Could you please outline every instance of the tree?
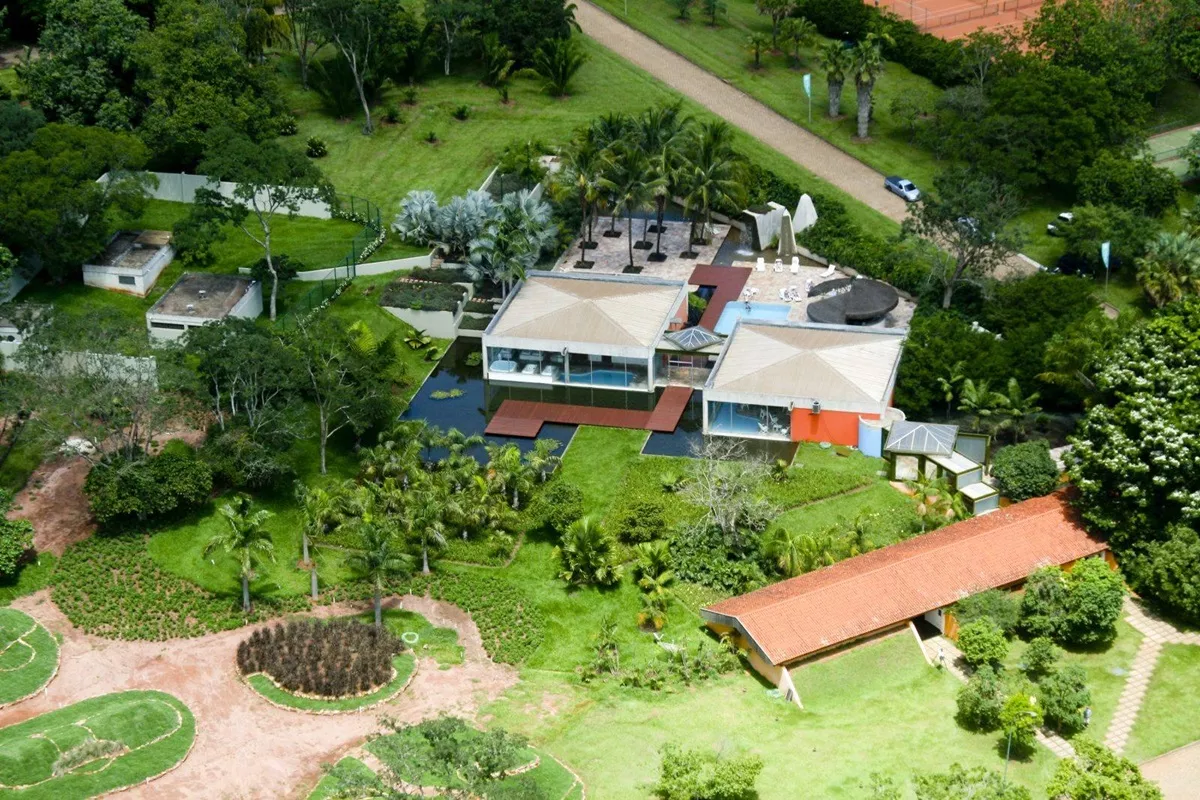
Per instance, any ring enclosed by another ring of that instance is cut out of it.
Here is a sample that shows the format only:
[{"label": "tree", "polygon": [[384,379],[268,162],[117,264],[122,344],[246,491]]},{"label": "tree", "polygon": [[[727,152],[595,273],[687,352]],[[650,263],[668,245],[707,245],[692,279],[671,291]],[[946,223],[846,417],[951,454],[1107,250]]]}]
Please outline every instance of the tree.
[{"label": "tree", "polygon": [[709,26],[715,28],[718,26],[718,17],[724,16],[727,11],[726,3],[722,0],[701,0],[702,7],[706,15],[709,19]]},{"label": "tree", "polygon": [[604,159],[603,151],[586,137],[578,137],[564,153],[562,168],[554,185],[562,195],[573,194],[579,204],[581,213],[580,232],[580,262],[586,261],[586,249],[597,246],[592,237],[592,230],[601,196]]},{"label": "tree", "polygon": [[1022,668],[1027,675],[1035,679],[1047,676],[1055,671],[1057,663],[1061,656],[1062,652],[1049,637],[1039,636],[1030,641],[1029,645],[1022,657]]},{"label": "tree", "polygon": [[519,510],[521,494],[531,491],[535,482],[533,471],[522,457],[519,449],[514,445],[509,444],[501,446],[488,446],[487,451],[488,455],[487,474],[501,495],[511,493],[513,510]]},{"label": "tree", "polygon": [[943,285],[942,309],[949,309],[956,289],[966,283],[974,283],[986,278],[1018,249],[1020,238],[1008,229],[1020,211],[1020,204],[1015,192],[995,179],[976,174],[961,167],[953,167],[935,176],[933,193],[924,193],[902,226],[906,234],[915,235],[928,241],[935,256],[932,273]]},{"label": "tree", "polygon": [[612,181],[614,186],[614,211],[619,212],[623,211],[626,216],[629,266],[634,267],[633,239],[634,235],[633,214],[645,208],[653,199],[659,179],[654,177],[651,162],[646,152],[640,145],[631,143],[617,148],[612,155],[614,166]]},{"label": "tree", "polygon": [[1060,471],[1050,454],[1048,443],[1042,440],[1002,448],[993,456],[992,473],[998,482],[1001,492],[1014,502],[1048,494],[1058,486]]},{"label": "tree", "polygon": [[549,247],[558,235],[550,206],[533,195],[530,190],[523,189],[505,196],[479,236],[469,243],[469,271],[475,280],[489,279],[503,285],[505,296],[515,282],[524,279],[527,271],[535,266],[543,251]]},{"label": "tree", "polygon": [[1084,709],[1091,705],[1091,695],[1086,683],[1086,674],[1082,667],[1075,665],[1068,665],[1045,676],[1038,684],[1038,694],[1046,723],[1052,728],[1060,733],[1076,733],[1085,727],[1083,713]]},{"label": "tree", "polygon": [[1040,392],[1023,393],[1016,377],[1010,377],[1006,385],[1006,389],[1003,393],[999,393],[999,412],[1001,417],[996,429],[1012,428],[1015,444],[1025,434],[1028,421],[1040,413],[1042,408],[1036,404],[1040,397]]},{"label": "tree", "polygon": [[959,689],[956,699],[956,718],[960,725],[970,730],[987,732],[995,730],[1000,726],[999,718],[1005,699],[1004,691],[996,671],[990,664],[983,664],[972,673],[966,684]]},{"label": "tree", "polygon": [[147,28],[145,20],[119,0],[51,0],[45,6],[45,24],[38,42],[39,58],[28,60],[17,68],[26,96],[33,107],[46,113],[51,120],[78,125],[99,125],[110,130],[128,130],[135,123],[136,107],[131,96],[133,83],[132,54],[135,41]]},{"label": "tree", "polygon": [[44,115],[39,111],[24,107],[19,101],[0,99],[0,160],[12,152],[30,148],[33,143],[34,133],[46,123]]},{"label": "tree", "polygon": [[569,584],[584,586],[588,585],[611,586],[619,582],[624,568],[616,561],[612,537],[604,530],[600,523],[589,517],[583,517],[569,526],[554,551],[561,564],[560,577]]},{"label": "tree", "polygon": [[761,68],[761,53],[770,45],[770,41],[764,34],[755,32],[749,35],[746,40],[746,47],[753,59],[753,69],[757,70]]},{"label": "tree", "polygon": [[1062,629],[1062,621],[1066,600],[1066,588],[1061,569],[1052,565],[1035,570],[1027,579],[1021,601],[1021,628],[1028,636],[1058,639]]},{"label": "tree", "polygon": [[693,460],[683,495],[691,503],[705,510],[705,523],[717,528],[725,539],[739,552],[747,544],[742,529],[756,526],[760,503],[758,489],[768,478],[768,469],[764,463],[750,458],[741,442],[720,437],[711,437],[692,449]]},{"label": "tree", "polygon": [[1124,153],[1106,149],[1101,151],[1092,163],[1080,168],[1077,179],[1077,197],[1080,202],[1098,205],[1115,205],[1156,219],[1176,206],[1180,183],[1171,171],[1157,166],[1148,158],[1132,158]]},{"label": "tree", "polygon": [[656,236],[655,253],[648,257],[650,261],[666,260],[661,251],[661,238],[664,231],[664,216],[667,203],[675,194],[679,170],[684,161],[682,147],[690,129],[691,119],[683,116],[681,104],[676,103],[649,108],[636,123],[641,146],[650,159],[650,182],[655,208],[655,226]]},{"label": "tree", "polygon": [[963,51],[966,59],[967,70],[976,87],[981,91],[985,90],[994,67],[1000,62],[1017,54],[1019,50],[1019,36],[1011,30],[989,31],[982,28],[967,35],[964,39]]},{"label": "tree", "polygon": [[932,106],[925,92],[915,89],[909,89],[901,93],[894,98],[889,106],[890,114],[907,129],[910,143],[915,142],[919,120],[931,112]]},{"label": "tree", "polygon": [[310,560],[309,547],[310,539],[327,533],[341,521],[342,498],[321,487],[308,487],[297,480],[295,491],[303,515],[302,532],[302,562],[311,566],[311,594],[315,600],[317,593],[317,574],[316,565]]},{"label": "tree", "polygon": [[313,15],[313,0],[279,0],[287,17],[287,30],[298,59],[301,87],[308,90],[308,69],[313,60],[328,43]]},{"label": "tree", "polygon": [[374,623],[377,629],[382,628],[382,593],[387,582],[394,579],[405,577],[411,573],[410,558],[396,547],[395,531],[383,520],[378,520],[369,514],[356,522],[361,548],[347,556],[345,565],[361,578],[370,582],[373,591]]},{"label": "tree", "polygon": [[1029,791],[1023,787],[1006,781],[999,773],[990,771],[983,767],[976,767],[968,770],[957,764],[953,764],[947,773],[917,775],[914,779],[917,800],[962,800],[967,797],[973,800],[1033,800]]},{"label": "tree", "polygon": [[1160,308],[1187,295],[1200,294],[1200,240],[1185,232],[1173,233],[1161,232],[1151,241],[1145,255],[1136,261],[1138,280],[1151,304]]},{"label": "tree", "polygon": [[1071,740],[1076,757],[1060,760],[1047,788],[1048,796],[1060,800],[1092,800],[1096,798],[1111,798],[1115,800],[1162,800],[1162,794],[1158,786],[1144,778],[1135,762],[1115,754],[1104,746],[1086,737],[1078,737]]},{"label": "tree", "polygon": [[1115,635],[1115,626],[1120,617],[1125,597],[1125,587],[1120,572],[1111,568],[1103,558],[1088,558],[1078,562],[1065,574],[1066,594],[1063,637],[1065,642],[1077,645],[1092,646],[1112,640]]},{"label": "tree", "polygon": [[10,519],[8,515],[13,506],[13,494],[7,490],[0,490],[0,576],[6,579],[16,574],[25,556],[33,547],[34,530],[31,521],[24,519]]},{"label": "tree", "polygon": [[375,131],[366,88],[384,68],[385,54],[396,35],[396,23],[404,12],[399,0],[312,0],[311,10],[312,18],[321,34],[337,48],[351,72],[365,119],[363,134],[368,135]]},{"label": "tree", "polygon": [[790,17],[783,20],[779,29],[779,34],[791,55],[793,63],[798,67],[802,61],[801,50],[808,47],[817,39],[817,28],[811,21],[803,17]]},{"label": "tree", "polygon": [[836,119],[841,115],[840,108],[841,95],[846,77],[851,72],[853,65],[853,55],[840,41],[832,40],[823,45],[818,55],[819,66],[826,73],[828,89],[828,113],[830,117]]},{"label": "tree", "polygon": [[426,5],[425,12],[427,19],[441,31],[443,42],[443,59],[444,75],[449,76],[454,48],[461,32],[477,18],[480,10],[475,0],[435,0]]},{"label": "tree", "polygon": [[781,23],[792,15],[796,10],[796,0],[755,0],[755,7],[759,14],[770,17],[772,23],[771,44],[772,49],[778,49],[778,43]]},{"label": "tree", "polygon": [[884,70],[886,62],[883,56],[883,46],[885,38],[875,33],[870,33],[857,43],[852,52],[852,61],[850,72],[854,76],[857,92],[857,134],[860,139],[868,138],[875,83]]},{"label": "tree", "polygon": [[908,487],[916,504],[915,512],[921,521],[922,532],[941,527],[966,516],[961,499],[945,478],[930,478],[925,475],[919,475],[916,480],[908,482]]},{"label": "tree", "polygon": [[559,477],[536,496],[534,503],[534,518],[540,520],[543,525],[561,536],[572,523],[584,516],[584,497],[582,491],[577,485]]},{"label": "tree", "polygon": [[534,55],[533,68],[542,79],[549,94],[554,97],[564,97],[569,94],[571,82],[587,60],[587,55],[580,50],[575,40],[570,38],[550,40],[543,44]]},{"label": "tree", "polygon": [[566,39],[580,28],[574,18],[575,8],[574,4],[560,0],[492,0],[482,6],[482,13],[476,26],[477,32],[485,36],[490,33],[496,33],[500,42],[511,49],[516,63],[527,66],[538,49],[551,40]]},{"label": "tree", "polygon": [[1019,605],[1007,591],[993,589],[968,596],[956,602],[952,608],[953,615],[961,626],[982,619],[989,619],[1008,636],[1014,634],[1019,621]]},{"label": "tree", "polygon": [[794,577],[807,571],[807,559],[805,550],[808,545],[806,541],[806,534],[801,533],[799,529],[789,526],[778,526],[771,531],[768,538],[767,551],[781,573],[787,577]]},{"label": "tree", "polygon": [[1009,696],[1000,712],[1000,726],[1011,748],[1019,752],[1030,752],[1035,745],[1035,733],[1043,722],[1042,709],[1034,697],[1022,691],[1018,691]]},{"label": "tree", "polygon": [[714,752],[695,749],[685,749],[677,744],[669,743],[661,749],[661,764],[659,780],[652,789],[653,795],[661,800],[753,800],[757,795],[755,785],[764,765],[762,759],[756,755],[720,756]]},{"label": "tree", "polygon": [[964,660],[974,668],[987,664],[995,666],[1000,664],[1008,654],[1009,644],[1000,627],[990,619],[984,618],[967,624],[961,627],[958,634],[958,645],[963,654]]},{"label": "tree", "polygon": [[256,575],[256,568],[265,560],[275,561],[274,546],[270,533],[262,526],[274,515],[265,509],[254,510],[251,498],[246,495],[239,495],[235,500],[220,507],[219,512],[226,525],[215,532],[206,545],[204,552],[206,557],[217,550],[234,555],[237,561],[242,590],[242,606],[244,614],[251,611],[250,582]]},{"label": "tree", "polygon": [[744,163],[732,147],[732,129],[723,119],[701,124],[695,128],[687,149],[688,161],[680,171],[680,187],[684,193],[684,210],[692,219],[691,243],[696,241],[695,223],[701,221],[701,238],[706,239],[711,226],[713,209],[737,204],[745,197],[742,182]]},{"label": "tree", "polygon": [[1141,590],[1155,598],[1156,603],[1176,615],[1194,624],[1200,620],[1200,572],[1194,568],[1200,561],[1200,536],[1191,528],[1180,525],[1170,527],[1168,538],[1164,541],[1149,544],[1143,557],[1134,559],[1126,567]]},{"label": "tree", "polygon": [[[209,186],[197,189],[191,215],[194,224],[233,225],[263,250],[266,270],[272,276],[268,315],[273,322],[277,315],[277,299],[282,265],[277,264],[272,251],[272,233],[277,216],[295,217],[304,202],[332,201],[332,191],[313,162],[302,154],[273,142],[257,143],[234,130],[222,129],[213,133],[199,169],[209,177]],[[232,182],[236,185],[229,194],[222,193],[220,182]]]},{"label": "tree", "polygon": [[967,377],[963,382],[959,400],[959,411],[969,414],[972,420],[972,430],[977,431],[991,427],[992,419],[1000,413],[1004,405],[1004,396],[992,389],[988,380],[982,378],[977,382]]},{"label": "tree", "polygon": [[[132,135],[112,133],[99,128],[52,124],[37,129],[30,149],[12,152],[0,160],[0,237],[22,261],[34,258],[42,263],[57,283],[78,272],[82,264],[103,250],[110,237],[112,216],[139,217],[143,209],[149,178],[138,171],[148,159],[145,147]],[[108,181],[96,180],[107,173]]]}]

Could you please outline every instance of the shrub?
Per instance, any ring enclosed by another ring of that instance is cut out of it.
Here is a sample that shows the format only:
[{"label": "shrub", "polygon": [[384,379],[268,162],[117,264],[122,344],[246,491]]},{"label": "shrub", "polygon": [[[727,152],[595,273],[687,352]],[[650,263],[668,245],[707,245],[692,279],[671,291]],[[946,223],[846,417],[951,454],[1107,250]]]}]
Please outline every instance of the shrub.
[{"label": "shrub", "polygon": [[1021,602],[1021,618],[1020,627],[1030,637],[1047,637],[1058,640],[1062,624],[1062,616],[1066,598],[1066,590],[1061,568],[1049,566],[1036,571],[1027,578]]},{"label": "shrub", "polygon": [[466,268],[441,266],[428,268],[418,267],[411,270],[408,275],[415,280],[439,283],[473,283],[472,279]]},{"label": "shrub", "polygon": [[961,625],[966,625],[981,619],[989,619],[1007,635],[1011,635],[1015,631],[1019,618],[1019,605],[1007,592],[993,589],[970,596],[955,603],[951,610]]},{"label": "shrub", "polygon": [[326,143],[323,139],[314,136],[309,138],[306,143],[306,153],[308,157],[316,159],[326,156],[328,152]]},{"label": "shrub", "polygon": [[[281,283],[294,279],[298,272],[305,270],[306,266],[300,261],[286,254],[278,254],[273,256],[272,263]],[[267,266],[266,258],[261,258],[250,267],[250,273],[252,277],[268,286],[272,278]]]},{"label": "shrub", "polygon": [[1086,684],[1086,674],[1081,666],[1070,665],[1043,678],[1039,684],[1038,693],[1046,724],[1061,733],[1075,733],[1084,728],[1083,709],[1091,704],[1090,692]]},{"label": "shrub", "polygon": [[407,86],[402,92],[403,104],[411,106],[417,104],[418,90],[413,86]]},{"label": "shrub", "polygon": [[572,585],[612,586],[619,582],[623,571],[622,566],[617,562],[613,537],[597,522],[588,516],[574,521],[563,534],[559,545],[553,550],[561,565],[560,578]]},{"label": "shrub", "polygon": [[392,659],[405,649],[403,642],[385,628],[380,629],[351,620],[320,621],[316,620],[298,620],[257,630],[237,647],[237,666],[243,676],[264,672],[285,690],[297,694],[334,698],[366,694],[392,681],[394,673]]},{"label": "shrub", "polygon": [[1012,694],[1005,702],[1000,714],[1000,725],[1006,737],[1010,737],[1013,753],[1027,753],[1032,750],[1036,741],[1035,736],[1036,730],[1043,724],[1043,716],[1041,708],[1032,696],[1022,690]]},{"label": "shrub", "polygon": [[1080,203],[1120,206],[1150,217],[1159,217],[1176,206],[1179,181],[1169,170],[1156,166],[1152,160],[1144,158],[1133,158],[1108,150],[1102,150],[1091,163],[1080,167],[1077,176],[1077,195]]},{"label": "shrub", "polygon": [[470,107],[464,104],[456,107],[452,113],[452,115],[456,120],[463,121],[467,120],[470,115]]},{"label": "shrub", "polygon": [[1182,526],[1172,526],[1167,541],[1148,544],[1145,557],[1128,559],[1124,563],[1131,571],[1134,584],[1139,590],[1153,596],[1156,602],[1168,611],[1194,623],[1200,623],[1200,571],[1195,566],[1200,563],[1200,536],[1192,529]]},{"label": "shrub", "polygon": [[956,701],[957,707],[956,719],[964,727],[970,730],[986,732],[998,729],[1000,722],[1000,714],[1005,698],[999,677],[992,666],[985,664],[973,673],[966,684],[959,690]]},{"label": "shrub", "polygon": [[92,468],[83,486],[92,513],[101,525],[123,520],[145,521],[198,505],[206,500],[212,491],[213,478],[210,466],[198,458],[193,449],[180,442],[172,442],[161,454],[131,462],[110,459]]},{"label": "shrub", "polygon": [[1131,800],[1161,800],[1162,794],[1158,786],[1144,778],[1135,762],[1117,755],[1101,744],[1086,737],[1077,737],[1071,741],[1076,754],[1076,758],[1066,758],[1059,761],[1052,779],[1047,787],[1047,796],[1061,800],[1089,800],[1093,798],[1127,798]]},{"label": "shrub", "polygon": [[12,507],[13,498],[12,493],[6,490],[0,490],[0,576],[8,577],[16,573],[24,557],[33,547],[34,530],[31,522],[23,519],[8,519],[8,513]]},{"label": "shrub", "polygon": [[1058,486],[1059,470],[1050,454],[1048,443],[1041,440],[1022,443],[1002,448],[995,454],[991,471],[999,484],[1001,492],[1012,500],[1019,501],[1048,494]]},{"label": "shrub", "polygon": [[1053,672],[1062,652],[1049,637],[1040,636],[1033,639],[1023,655],[1023,670],[1030,676],[1034,678],[1047,675]]},{"label": "shrub", "polygon": [[467,293],[465,288],[452,284],[440,284],[420,283],[398,279],[386,285],[380,294],[380,305],[385,307],[406,308],[417,310],[444,311],[455,311]]},{"label": "shrub", "polygon": [[660,775],[652,793],[661,800],[752,800],[758,796],[755,785],[764,765],[762,759],[756,755],[722,756],[711,750],[687,749],[672,743],[662,747]]},{"label": "shrub", "polygon": [[201,456],[211,468],[214,480],[218,485],[235,489],[262,489],[279,488],[294,478],[294,469],[285,454],[269,447],[258,441],[246,430],[241,428],[233,428],[209,438],[201,451]]},{"label": "shrub", "polygon": [[680,580],[696,583],[729,594],[739,594],[749,591],[766,583],[766,577],[761,566],[753,560],[731,556],[721,531],[713,526],[697,525],[676,532],[669,542],[675,565],[675,572]]},{"label": "shrub", "polygon": [[665,508],[662,500],[652,496],[642,496],[622,507],[614,519],[615,533],[621,541],[634,544],[664,537],[665,532]]},{"label": "shrub", "polygon": [[464,316],[459,323],[459,329],[468,330],[486,330],[494,317],[490,316],[486,317]]},{"label": "shrub", "polygon": [[1002,630],[990,618],[984,618],[963,626],[958,632],[958,645],[963,654],[964,660],[973,667],[979,667],[986,664],[999,665],[1008,653],[1009,645]]},{"label": "shrub", "polygon": [[573,523],[584,515],[584,495],[577,485],[559,477],[555,480],[534,498],[532,513],[541,523],[561,536]]},{"label": "shrub", "polygon": [[397,124],[403,121],[403,117],[398,107],[394,103],[390,103],[384,108],[383,118],[386,123],[391,124]]},{"label": "shrub", "polygon": [[1070,644],[1088,646],[1110,641],[1115,635],[1116,623],[1120,617],[1125,595],[1124,583],[1119,572],[1110,568],[1102,558],[1088,558],[1076,563],[1065,576],[1066,590],[1066,599],[1063,641]]},{"label": "shrub", "polygon": [[439,138],[436,133],[437,132],[431,130],[427,133],[425,137],[425,141],[430,144],[436,144],[439,142]]},{"label": "shrub", "polygon": [[296,118],[292,115],[288,114],[280,117],[278,125],[278,134],[281,136],[295,136],[298,132],[298,127]]}]

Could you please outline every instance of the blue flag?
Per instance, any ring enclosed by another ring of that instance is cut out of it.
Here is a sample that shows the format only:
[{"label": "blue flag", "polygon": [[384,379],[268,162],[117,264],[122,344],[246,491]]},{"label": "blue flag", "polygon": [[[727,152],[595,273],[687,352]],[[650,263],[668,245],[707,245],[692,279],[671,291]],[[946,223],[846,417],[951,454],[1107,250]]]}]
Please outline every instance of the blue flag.
[{"label": "blue flag", "polygon": [[1109,241],[1101,243],[1101,256],[1106,270],[1109,268],[1111,244]]},{"label": "blue flag", "polygon": [[803,75],[803,86],[806,96],[811,100],[811,73],[807,73]]}]

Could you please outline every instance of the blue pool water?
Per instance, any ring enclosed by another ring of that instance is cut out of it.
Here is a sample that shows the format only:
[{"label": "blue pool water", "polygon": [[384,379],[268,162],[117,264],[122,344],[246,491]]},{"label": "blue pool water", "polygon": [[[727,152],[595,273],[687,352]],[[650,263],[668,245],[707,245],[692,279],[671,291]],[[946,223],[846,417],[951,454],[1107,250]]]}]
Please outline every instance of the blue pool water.
[{"label": "blue pool water", "polygon": [[791,307],[786,304],[776,304],[735,300],[728,303],[723,310],[714,328],[715,333],[726,336],[730,335],[739,319],[745,319],[749,321],[766,321],[781,322],[787,320]]},{"label": "blue pool water", "polygon": [[635,376],[624,371],[601,369],[594,369],[586,373],[572,373],[570,377],[571,383],[607,386],[629,386],[634,380]]}]

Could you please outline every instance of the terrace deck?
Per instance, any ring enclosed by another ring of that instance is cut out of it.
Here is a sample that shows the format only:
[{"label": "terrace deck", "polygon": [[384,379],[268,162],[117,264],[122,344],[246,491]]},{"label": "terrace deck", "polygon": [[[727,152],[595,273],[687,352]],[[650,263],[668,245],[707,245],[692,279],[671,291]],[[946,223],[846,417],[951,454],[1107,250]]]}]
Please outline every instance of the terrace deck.
[{"label": "terrace deck", "polygon": [[561,404],[514,400],[504,400],[484,431],[487,435],[536,437],[544,423],[573,424],[648,430],[659,432],[670,432],[674,430],[687,406],[692,392],[691,387],[667,387],[653,411],[601,408],[568,404]]},{"label": "terrace deck", "polygon": [[738,299],[752,272],[752,268],[740,267],[699,265],[693,271],[688,281],[691,285],[714,286],[715,290],[698,324],[708,329],[713,330],[726,304]]}]

